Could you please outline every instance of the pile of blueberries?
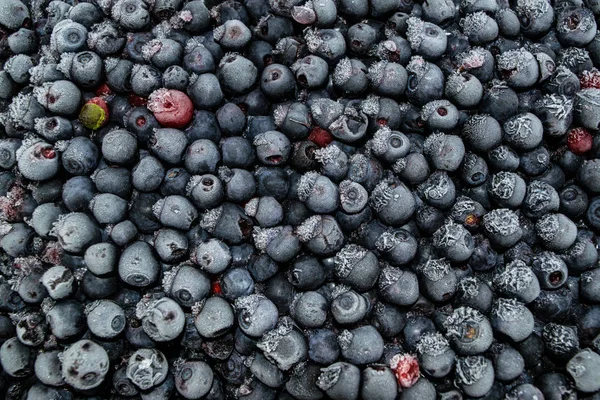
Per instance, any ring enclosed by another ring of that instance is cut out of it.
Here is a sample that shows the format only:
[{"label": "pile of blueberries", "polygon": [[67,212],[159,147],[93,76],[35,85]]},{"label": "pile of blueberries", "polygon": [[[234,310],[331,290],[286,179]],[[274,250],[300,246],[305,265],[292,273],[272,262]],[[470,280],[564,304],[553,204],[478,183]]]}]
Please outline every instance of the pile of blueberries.
[{"label": "pile of blueberries", "polygon": [[0,398],[14,400],[140,399],[349,400],[464,400],[600,400],[600,70],[599,0],[154,0],[0,0],[0,285]]}]

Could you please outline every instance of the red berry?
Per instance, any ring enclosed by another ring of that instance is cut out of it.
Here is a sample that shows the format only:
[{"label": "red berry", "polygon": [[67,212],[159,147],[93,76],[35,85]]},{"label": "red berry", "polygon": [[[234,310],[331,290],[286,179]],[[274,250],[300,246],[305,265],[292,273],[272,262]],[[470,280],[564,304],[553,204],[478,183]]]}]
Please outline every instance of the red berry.
[{"label": "red berry", "polygon": [[403,388],[408,388],[413,386],[418,381],[420,374],[419,366],[416,356],[409,354],[398,354],[391,358],[390,365],[391,369],[393,370],[398,382],[399,386]]},{"label": "red berry", "polygon": [[321,147],[325,147],[332,142],[334,138],[332,134],[325,130],[319,127],[314,127],[311,131],[310,135],[309,135],[308,139],[316,144]]},{"label": "red berry", "polygon": [[166,89],[162,88],[155,91],[150,95],[147,106],[149,110],[153,113],[158,122],[165,127],[178,128],[182,128],[189,124],[193,117],[194,107],[189,97],[184,93],[180,91],[171,89]]},{"label": "red berry", "polygon": [[582,89],[587,88],[595,88],[600,89],[600,71],[594,67],[592,70],[587,70],[582,73],[580,79],[580,84]]},{"label": "red berry", "polygon": [[219,295],[222,293],[222,290],[220,282],[217,278],[216,281],[215,279],[211,284],[211,288],[212,294]]},{"label": "red berry", "polygon": [[593,139],[591,134],[584,128],[580,127],[571,130],[568,134],[567,139],[567,143],[568,147],[574,154],[581,155],[585,153],[591,149],[593,144]]},{"label": "red berry", "polygon": [[130,94],[128,98],[130,105],[132,105],[134,107],[146,105],[148,101],[146,98],[141,97],[134,94]]},{"label": "red berry", "polygon": [[104,97],[109,95],[112,94],[112,91],[109,86],[105,83],[104,83],[96,90],[95,94],[100,97]]},{"label": "red berry", "polygon": [[54,149],[50,147],[49,148],[45,148],[41,150],[41,152],[42,156],[48,159],[53,159],[56,157],[56,153]]}]

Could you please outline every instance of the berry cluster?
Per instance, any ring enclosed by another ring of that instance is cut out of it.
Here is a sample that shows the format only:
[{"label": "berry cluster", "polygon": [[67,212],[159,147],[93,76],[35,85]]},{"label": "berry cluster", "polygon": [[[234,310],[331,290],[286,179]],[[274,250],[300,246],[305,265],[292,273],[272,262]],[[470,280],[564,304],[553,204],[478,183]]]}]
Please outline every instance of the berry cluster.
[{"label": "berry cluster", "polygon": [[321,400],[598,399],[600,395],[600,103],[600,1],[594,0],[188,0],[0,0],[0,398],[19,400],[75,400],[84,399]]}]

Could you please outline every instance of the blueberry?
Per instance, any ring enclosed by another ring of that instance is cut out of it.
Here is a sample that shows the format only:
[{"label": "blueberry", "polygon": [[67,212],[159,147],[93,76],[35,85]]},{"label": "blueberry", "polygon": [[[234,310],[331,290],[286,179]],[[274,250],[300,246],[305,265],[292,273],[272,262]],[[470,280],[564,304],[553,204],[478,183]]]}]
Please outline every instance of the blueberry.
[{"label": "blueberry", "polygon": [[453,366],[455,359],[455,353],[450,347],[449,343],[441,334],[437,333],[425,333],[417,344],[417,350],[420,366],[428,376],[435,378],[440,378],[449,374]]},{"label": "blueberry", "polygon": [[33,371],[33,366],[35,358],[35,355],[31,349],[18,341],[16,337],[15,337],[5,341],[0,350],[0,362],[4,370],[9,376],[18,378],[30,376]]},{"label": "blueberry", "polygon": [[110,242],[103,242],[92,245],[85,250],[84,260],[89,271],[98,276],[103,276],[108,275],[114,272],[118,261],[118,248]]},{"label": "blueberry", "polygon": [[459,387],[463,390],[464,393],[470,396],[483,396],[490,390],[494,381],[494,369],[490,360],[482,356],[470,356],[463,358],[459,358],[456,363],[456,371],[458,378]]},{"label": "blueberry", "polygon": [[62,365],[62,373],[66,383],[79,390],[85,390],[92,389],[100,385],[105,378],[109,368],[109,360],[106,351],[99,345],[89,340],[82,340],[73,344],[63,352]]},{"label": "blueberry", "polygon": [[505,296],[515,298],[525,303],[529,303],[537,298],[540,292],[540,283],[532,270],[526,266],[524,262],[516,260],[497,270],[493,278],[493,287],[501,294]]},{"label": "blueberry", "polygon": [[154,247],[160,258],[166,262],[173,262],[181,260],[187,253],[188,245],[188,240],[184,233],[171,229],[162,229],[155,234],[154,243]]},{"label": "blueberry", "polygon": [[157,300],[150,300],[141,307],[139,314],[142,320],[142,326],[146,334],[153,340],[160,342],[169,341],[174,339],[182,333],[184,327],[185,321],[184,313],[178,304],[174,300],[164,297]]},{"label": "blueberry", "polygon": [[121,333],[125,328],[126,323],[125,314],[122,308],[115,303],[107,300],[101,300],[101,301],[94,303],[87,308],[87,324],[91,332],[98,337],[105,339],[110,339],[115,337]]},{"label": "blueberry", "polygon": [[167,361],[163,353],[158,350],[143,348],[134,352],[129,358],[126,369],[126,375],[134,385],[143,390],[147,390],[159,385],[167,378],[168,366]]},{"label": "blueberry", "polygon": [[41,278],[42,283],[48,292],[49,296],[54,300],[62,299],[70,296],[74,294],[77,287],[75,277],[69,268],[62,266],[55,266],[45,271]]},{"label": "blueberry", "polygon": [[259,337],[276,326],[278,317],[278,312],[277,308],[273,302],[267,298],[263,296],[255,294],[241,297],[236,300],[235,305],[238,323],[242,331],[246,334],[253,337]]},{"label": "blueberry", "polygon": [[158,277],[159,271],[159,266],[157,261],[153,254],[151,246],[144,242],[138,241],[128,246],[122,253],[118,263],[118,272],[121,279],[132,286],[141,287],[147,286],[155,282]]},{"label": "blueberry", "polygon": [[583,349],[572,358],[567,364],[567,371],[574,381],[577,389],[585,393],[590,393],[598,390],[598,381],[596,375],[595,365],[600,361],[597,354],[589,349]]},{"label": "blueberry", "polygon": [[380,293],[385,300],[393,304],[400,306],[409,306],[415,303],[419,296],[419,284],[416,275],[411,271],[390,267],[386,267],[381,272],[378,285]]},{"label": "blueberry", "polygon": [[190,79],[190,84],[188,87],[188,94],[196,107],[208,109],[216,108],[223,101],[223,93],[217,77],[210,73],[204,73],[197,76],[192,75]]},{"label": "blueberry", "polygon": [[499,298],[494,304],[491,316],[491,323],[495,331],[505,335],[512,340],[516,342],[523,342],[532,333],[534,324],[533,316],[529,310],[521,303],[514,299]]}]

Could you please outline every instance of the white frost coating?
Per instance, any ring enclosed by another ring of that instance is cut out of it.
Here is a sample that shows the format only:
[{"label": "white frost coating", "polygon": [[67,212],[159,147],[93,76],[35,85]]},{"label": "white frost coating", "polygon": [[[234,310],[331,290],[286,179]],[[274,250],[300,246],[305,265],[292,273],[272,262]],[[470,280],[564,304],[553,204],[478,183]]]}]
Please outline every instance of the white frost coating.
[{"label": "white frost coating", "polygon": [[444,327],[447,331],[445,336],[452,338],[461,338],[464,333],[464,327],[468,325],[471,326],[478,326],[486,318],[477,310],[470,307],[458,307],[453,312],[443,323]]},{"label": "white frost coating", "polygon": [[545,325],[542,332],[542,336],[544,340],[544,344],[556,353],[564,353],[576,348],[579,343],[576,341],[577,335],[573,328],[557,324],[552,322]]},{"label": "white frost coating", "polygon": [[485,62],[485,57],[486,53],[484,49],[480,47],[475,47],[462,53],[457,57],[460,61],[460,66],[459,70],[469,70],[478,68],[482,66]]},{"label": "white frost coating", "polygon": [[382,155],[388,150],[388,146],[392,131],[386,125],[375,132],[374,137],[367,142],[367,147],[371,150],[373,154],[378,155]]},{"label": "white frost coating", "polygon": [[348,82],[352,75],[353,68],[352,67],[351,61],[347,56],[339,61],[334,70],[333,77],[333,81],[335,85],[342,85]]},{"label": "white frost coating", "polygon": [[506,122],[503,127],[506,134],[508,136],[517,143],[523,143],[533,132],[533,124],[532,120],[528,114],[522,114],[515,117]]},{"label": "white frost coating", "polygon": [[318,172],[313,171],[309,171],[303,175],[300,179],[298,186],[297,192],[299,200],[304,202],[307,201],[312,193],[312,189],[316,181],[320,175]]},{"label": "white frost coating", "polygon": [[496,197],[500,199],[506,200],[510,199],[513,195],[516,185],[516,175],[513,173],[505,171],[501,171],[493,175],[491,181],[490,192]]},{"label": "white frost coating", "polygon": [[483,130],[486,124],[488,116],[487,114],[476,114],[471,116],[463,126],[462,135],[467,138],[476,137],[484,133]]},{"label": "white frost coating", "polygon": [[418,266],[420,271],[427,279],[431,281],[436,282],[440,280],[444,277],[451,272],[450,264],[443,258],[438,259],[430,259],[426,261],[424,265]]},{"label": "white frost coating", "polygon": [[41,302],[40,307],[41,309],[43,314],[48,314],[53,307],[55,306],[56,302],[49,297],[47,297]]},{"label": "white frost coating", "polygon": [[342,278],[344,278],[348,276],[356,264],[361,260],[368,254],[368,250],[358,245],[354,244],[349,244],[342,248],[336,255],[334,259],[335,270],[337,275]]},{"label": "white frost coating", "polygon": [[106,36],[117,37],[121,37],[119,30],[114,22],[113,23],[110,19],[106,19],[101,22],[97,24],[93,25],[91,31],[88,32],[87,39],[87,44],[90,49],[94,49],[99,40]]},{"label": "white frost coating", "polygon": [[153,299],[152,295],[148,293],[144,295],[136,305],[136,312],[135,314],[137,319],[142,320],[147,314],[150,309],[156,304],[157,300]]},{"label": "white frost coating", "polygon": [[395,248],[400,242],[400,239],[392,232],[385,232],[379,236],[375,243],[375,247],[382,252],[389,252]]},{"label": "white frost coating", "polygon": [[219,41],[224,37],[226,28],[225,29],[225,25],[221,25],[214,28],[213,31],[214,40],[218,42]]},{"label": "white frost coating", "polygon": [[[562,120],[568,117],[571,113],[573,109],[573,100],[563,95],[551,94],[544,96],[541,100],[541,106],[548,110],[558,119]],[[585,73],[588,71],[584,71],[584,75]]]},{"label": "white frost coating", "polygon": [[306,28],[303,33],[306,44],[308,48],[311,53],[315,53],[323,43],[323,41],[319,35],[319,30],[315,28]]},{"label": "white frost coating", "polygon": [[338,335],[337,340],[339,345],[342,350],[346,350],[351,344],[354,336],[349,330],[345,329]]},{"label": "white frost coating", "polygon": [[441,199],[449,192],[450,188],[450,179],[447,174],[443,171],[437,171],[430,175],[428,180],[422,184],[418,185],[418,189],[426,199],[438,200]]},{"label": "white frost coating", "polygon": [[244,208],[245,213],[247,216],[254,217],[257,213],[260,201],[260,197],[257,197],[253,198],[247,202]]},{"label": "white frost coating", "polygon": [[463,219],[466,215],[474,213],[476,210],[475,202],[470,198],[466,196],[461,196],[457,198],[455,203],[451,211],[451,217],[455,219]]},{"label": "white frost coating", "polygon": [[293,330],[294,326],[293,320],[290,317],[286,316],[281,318],[276,328],[264,334],[260,341],[257,343],[257,347],[264,352],[266,356],[276,350],[282,338],[287,335]]},{"label": "white frost coating", "polygon": [[309,241],[316,237],[320,233],[322,224],[322,215],[315,215],[310,217],[305,220],[297,227],[295,231],[296,235],[300,241],[304,243]]},{"label": "white frost coating", "polygon": [[383,268],[380,274],[379,279],[378,285],[380,290],[382,290],[395,283],[401,278],[404,273],[398,268],[388,265]]},{"label": "white frost coating", "polygon": [[379,212],[388,205],[389,202],[394,198],[393,194],[394,190],[392,187],[392,183],[387,180],[383,180],[379,182],[373,190],[370,197],[369,202],[375,211]]},{"label": "white frost coating", "polygon": [[185,25],[187,23],[191,22],[193,19],[193,15],[191,11],[187,10],[182,10],[176,14],[169,20],[169,24],[174,28],[172,29],[182,29]]},{"label": "white frost coating", "polygon": [[276,126],[280,127],[283,123],[284,122],[290,107],[290,104],[283,104],[278,106],[277,106],[273,113],[273,115],[274,121]]},{"label": "white frost coating", "polygon": [[423,335],[417,344],[416,349],[418,353],[433,356],[438,356],[444,353],[450,349],[449,342],[441,333],[437,332],[428,332],[423,334]]},{"label": "white frost coating", "polygon": [[[365,114],[369,116],[375,116],[379,113],[380,109],[380,97],[372,94],[369,94],[365,99],[361,101],[360,106],[361,111]],[[346,108],[345,113],[352,116],[359,116],[357,115],[351,115],[353,108]]]},{"label": "white frost coating", "polygon": [[194,303],[191,307],[191,311],[192,315],[196,316],[200,314],[202,311],[206,302],[206,298]]},{"label": "white frost coating", "polygon": [[467,233],[465,228],[461,225],[456,223],[452,220],[448,219],[439,229],[434,232],[433,237],[433,242],[434,246],[439,247],[445,247],[447,248],[457,246],[462,240],[462,239]]},{"label": "white frost coating", "polygon": [[172,288],[173,282],[180,268],[180,266],[176,266],[171,269],[171,270],[164,272],[164,275],[161,283],[165,293],[170,293]]},{"label": "white frost coating", "polygon": [[367,157],[363,154],[358,153],[351,156],[349,162],[351,166],[349,173],[350,179],[354,181],[361,182],[365,179],[368,171],[368,167],[369,161]]},{"label": "white frost coating", "polygon": [[483,220],[484,226],[490,233],[503,235],[503,236],[512,234],[518,231],[519,227],[519,222],[518,217],[512,210],[506,209],[496,209],[489,212],[483,216]]},{"label": "white frost coating", "polygon": [[510,50],[498,55],[497,60],[498,69],[507,71],[514,70],[519,71],[528,65],[528,64],[534,57],[530,52],[522,48],[518,48],[520,49]]},{"label": "white frost coating", "polygon": [[426,155],[432,157],[442,152],[446,142],[446,135],[442,132],[435,132],[430,134],[424,142],[423,146],[423,150]]},{"label": "white frost coating", "polygon": [[435,113],[438,108],[443,107],[450,107],[453,105],[450,101],[443,99],[439,100],[435,100],[428,103],[423,106],[421,110],[421,117],[424,121],[428,121],[431,116]]},{"label": "white frost coating", "polygon": [[191,196],[192,193],[196,187],[196,186],[200,184],[202,180],[202,176],[198,175],[195,175],[191,177],[186,185],[185,192],[186,190],[186,196]]},{"label": "white frost coating", "polygon": [[165,200],[164,198],[160,198],[152,207],[152,211],[154,216],[158,219],[160,219],[161,214],[164,207]]},{"label": "white frost coating", "polygon": [[492,314],[504,321],[508,321],[508,322],[516,320],[523,315],[523,312],[525,308],[522,304],[515,299],[503,298],[498,298],[492,309]]},{"label": "white frost coating", "polygon": [[256,311],[261,301],[268,299],[264,296],[259,294],[252,294],[247,296],[242,296],[236,299],[234,304],[234,308],[239,311],[242,310],[249,314],[249,315],[253,315]]},{"label": "white frost coating", "polygon": [[56,69],[64,74],[66,78],[70,78],[70,71],[72,63],[76,55],[76,53],[62,53],[58,64],[56,67]]},{"label": "white frost coating", "polygon": [[415,55],[410,59],[409,63],[406,68],[407,71],[416,75],[418,81],[420,81],[427,72],[429,68],[428,63],[420,56]]},{"label": "white frost coating", "polygon": [[102,304],[102,301],[100,300],[96,300],[92,302],[87,304],[84,309],[84,313],[86,316],[90,313],[101,304]]},{"label": "white frost coating", "polygon": [[550,203],[553,197],[555,190],[548,184],[542,181],[534,180],[536,181],[531,182],[527,188],[526,200],[528,208],[532,211],[536,212],[542,210],[547,207]]},{"label": "white frost coating", "polygon": [[546,0],[518,0],[516,6],[515,10],[517,14],[521,14],[526,16],[533,20],[543,15],[550,10],[550,3]]},{"label": "white frost coating", "polygon": [[388,61],[382,59],[381,61],[374,63],[368,68],[368,72],[367,76],[372,85],[378,85],[383,80],[385,71]]},{"label": "white frost coating", "polygon": [[324,165],[335,162],[338,158],[342,152],[338,146],[334,144],[329,144],[328,146],[315,150],[314,155],[315,160],[319,162]]},{"label": "white frost coating", "polygon": [[476,297],[479,293],[479,281],[474,277],[466,277],[459,281],[457,288],[457,290],[461,297],[465,299],[470,299]]},{"label": "white frost coating", "polygon": [[446,83],[445,91],[448,96],[451,97],[455,96],[463,90],[466,86],[465,79],[461,73],[456,71],[448,76]]},{"label": "white frost coating", "polygon": [[338,381],[342,371],[342,366],[338,364],[334,364],[326,368],[321,368],[321,372],[317,380],[316,384],[321,390],[326,391],[332,388]]},{"label": "white frost coating", "polygon": [[421,45],[424,35],[424,27],[425,23],[419,18],[411,17],[406,21],[407,25],[406,37],[410,44],[412,49],[416,51]]},{"label": "white frost coating", "polygon": [[398,174],[400,174],[406,168],[407,164],[407,159],[404,157],[397,160],[396,161],[392,167],[393,171]]},{"label": "white frost coating", "polygon": [[484,356],[471,356],[463,358],[458,358],[456,365],[456,371],[459,382],[468,386],[472,385],[482,378],[485,371],[488,366],[489,361]]},{"label": "white frost coating", "polygon": [[534,278],[533,272],[531,270],[522,260],[516,260],[509,263],[495,273],[493,277],[493,283],[495,287],[502,291],[508,291],[514,293],[520,292],[530,286]]},{"label": "white frost coating", "polygon": [[265,252],[269,243],[276,237],[279,236],[283,228],[281,227],[266,228],[254,227],[253,230],[253,237],[254,243],[256,248],[262,252]]},{"label": "white frost coating", "polygon": [[350,292],[348,291],[352,290],[350,286],[342,284],[336,284],[332,291],[331,296],[332,299],[334,299],[345,293]]},{"label": "white frost coating", "polygon": [[557,214],[548,214],[541,217],[536,224],[536,232],[541,239],[545,242],[550,242],[556,238],[559,233],[560,228],[559,218]]},{"label": "white frost coating", "polygon": [[205,211],[201,218],[200,225],[201,227],[211,233],[214,231],[223,211],[223,206],[218,207],[210,210]]},{"label": "white frost coating", "polygon": [[462,29],[464,34],[468,36],[475,35],[479,34],[484,28],[488,22],[489,17],[487,15],[484,11],[479,11],[473,13],[467,14],[466,17],[461,19],[459,24]]}]

